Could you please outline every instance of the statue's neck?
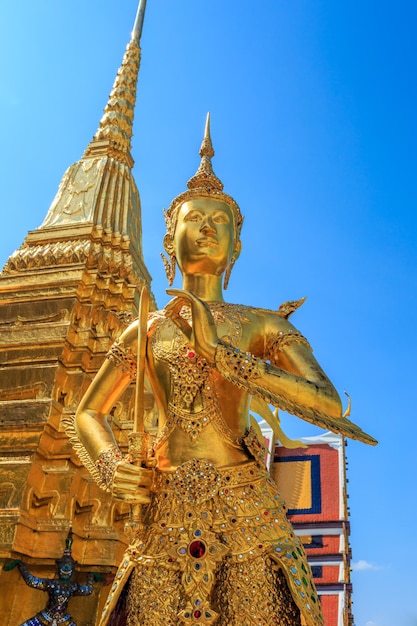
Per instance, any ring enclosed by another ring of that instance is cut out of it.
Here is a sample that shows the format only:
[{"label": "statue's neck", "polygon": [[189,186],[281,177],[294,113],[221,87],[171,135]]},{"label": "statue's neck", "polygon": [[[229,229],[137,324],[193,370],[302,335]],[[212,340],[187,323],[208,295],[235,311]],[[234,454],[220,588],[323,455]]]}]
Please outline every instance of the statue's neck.
[{"label": "statue's neck", "polygon": [[202,300],[212,302],[218,301],[222,302],[224,301],[222,289],[222,276],[218,276],[205,274],[183,274],[183,283],[182,288],[192,293]]}]

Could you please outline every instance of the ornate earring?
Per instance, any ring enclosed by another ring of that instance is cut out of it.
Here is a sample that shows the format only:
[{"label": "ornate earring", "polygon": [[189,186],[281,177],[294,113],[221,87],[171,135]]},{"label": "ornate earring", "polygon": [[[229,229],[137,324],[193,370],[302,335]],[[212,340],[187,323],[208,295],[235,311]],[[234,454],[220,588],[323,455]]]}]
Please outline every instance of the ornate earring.
[{"label": "ornate earring", "polygon": [[232,256],[231,260],[225,271],[224,280],[223,286],[225,290],[227,289],[229,282],[231,273],[235,262],[236,262],[236,257]]},{"label": "ornate earring", "polygon": [[170,262],[168,259],[163,253],[160,253],[164,266],[169,286],[172,286],[175,277],[176,269],[176,259],[173,253],[170,256]]}]

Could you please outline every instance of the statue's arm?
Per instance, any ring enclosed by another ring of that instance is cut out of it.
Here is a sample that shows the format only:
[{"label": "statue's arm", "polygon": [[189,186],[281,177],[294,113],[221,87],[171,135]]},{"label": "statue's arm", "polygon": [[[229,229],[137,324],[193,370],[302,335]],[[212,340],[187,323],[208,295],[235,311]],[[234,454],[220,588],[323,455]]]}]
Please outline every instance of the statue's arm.
[{"label": "statue's arm", "polygon": [[[258,346],[265,340],[265,350],[256,351],[257,356],[221,341],[218,337],[214,321],[209,308],[206,304],[189,291],[171,289],[166,292],[176,297],[165,307],[166,316],[171,318],[185,334],[198,353],[203,356],[226,379],[252,395],[257,396],[279,408],[317,425],[372,444],[377,442],[342,415],[341,402],[335,389],[315,359],[308,343],[289,322],[277,316],[261,321],[261,316],[254,310],[251,316],[252,335],[253,343]],[[192,327],[187,328],[179,317],[180,308],[184,303],[189,304],[192,312]],[[267,338],[274,333],[278,342],[283,335],[288,335],[285,341],[281,341],[281,345],[274,348],[275,353],[269,354],[267,350]]]},{"label": "statue's arm", "polygon": [[21,562],[18,563],[19,570],[26,584],[31,587],[36,588],[40,590],[46,591],[48,587],[48,579],[36,577],[31,574],[25,565]]},{"label": "statue's arm", "polygon": [[265,318],[264,339],[264,350],[262,357],[265,364],[265,374],[267,381],[270,377],[272,388],[276,385],[277,379],[283,379],[283,384],[286,385],[285,392],[289,399],[325,413],[329,416],[338,419],[342,417],[342,407],[340,398],[335,388],[315,358],[311,346],[305,337],[289,322],[280,318],[275,313]]},{"label": "statue's arm", "polygon": [[109,350],[104,361],[80,403],[75,416],[75,426],[78,436],[90,455],[93,461],[96,461],[103,450],[116,444],[107,416],[117,401],[135,377],[135,372],[137,337],[137,321],[134,321]]},{"label": "statue's arm", "polygon": [[214,353],[214,366],[228,380],[252,394],[281,409],[319,426],[374,445],[375,440],[342,415],[342,406],[338,393],[316,360],[306,339],[287,321],[276,320],[276,326],[268,321],[265,339],[265,350],[261,357],[255,357],[218,340]]},{"label": "statue's arm", "polygon": [[127,460],[123,456],[117,445],[109,423],[107,417],[114,405],[129,385],[135,378],[136,372],[137,348],[137,321],[134,321],[112,347],[107,355],[105,360],[80,403],[75,416],[75,428],[78,438],[98,472],[100,485],[112,492],[115,497],[125,500],[145,503],[149,502],[149,487],[152,478],[149,471],[133,465]]},{"label": "statue's arm", "polygon": [[313,356],[310,348],[306,345],[301,344],[283,348],[285,354],[279,360],[276,355],[267,354],[257,357],[226,344],[218,340],[214,357],[214,364],[217,370],[227,379],[246,390],[253,395],[259,396],[275,406],[302,417],[306,417],[314,412],[324,414],[333,419],[340,419],[342,415],[341,402],[338,393]]},{"label": "statue's arm", "polygon": [[75,595],[81,595],[85,596],[91,594],[93,590],[93,582],[94,578],[92,573],[87,574],[87,580],[85,585],[77,585],[77,589],[74,594]]},{"label": "statue's arm", "polygon": [[[282,343],[283,354],[295,349],[293,356],[287,359],[288,369],[283,368],[284,361],[275,358],[278,351],[276,346],[275,354],[267,354],[267,343],[265,336],[276,335],[278,343],[278,338],[293,333],[295,338],[296,329],[288,322],[277,315],[261,316],[254,310],[250,316],[251,332],[254,344],[266,346],[262,354],[256,357],[220,340],[209,307],[190,292],[170,289],[168,293],[178,296],[165,307],[166,315],[182,329],[198,353],[211,363],[225,378],[253,394],[262,396],[269,402],[286,410],[291,406],[299,405],[311,410],[320,410],[336,419],[342,416],[340,397],[314,358],[307,342],[291,342],[289,348]],[[192,327],[188,327],[178,314],[184,303],[190,304],[192,313]]]}]

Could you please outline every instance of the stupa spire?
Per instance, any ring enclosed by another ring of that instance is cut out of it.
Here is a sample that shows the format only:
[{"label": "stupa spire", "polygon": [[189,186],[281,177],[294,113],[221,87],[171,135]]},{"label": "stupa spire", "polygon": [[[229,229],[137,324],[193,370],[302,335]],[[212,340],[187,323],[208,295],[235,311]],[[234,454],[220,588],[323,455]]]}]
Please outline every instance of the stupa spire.
[{"label": "stupa spire", "polygon": [[133,160],[130,154],[133,129],[134,110],[136,102],[136,90],[141,58],[140,44],[146,5],[146,0],[140,0],[130,40],[128,44],[120,67],[116,77],[107,103],[94,138],[85,151],[84,157],[98,156],[106,154],[133,167]]},{"label": "stupa spire", "polygon": [[149,284],[150,277],[143,260],[140,197],[132,172],[133,158],[130,154],[137,83],[140,64],[140,41],[144,19],[146,0],[140,0],[131,36],[96,134],[87,147],[81,159],[71,165],[64,174],[54,199],[42,224],[26,238],[24,245],[12,254],[3,271],[11,273],[34,267],[52,267],[87,262],[90,268],[100,266],[100,271],[108,272],[115,276],[134,277],[134,281],[140,284],[140,276]]},{"label": "stupa spire", "polygon": [[97,130],[92,140],[88,145],[81,159],[75,163],[66,171],[46,217],[40,229],[90,223],[107,231],[129,237],[133,246],[141,246],[140,203],[138,191],[132,175],[133,161],[131,154],[131,145],[137,85],[141,55],[140,42],[147,0],[140,0],[130,40],[128,44]]},{"label": "stupa spire", "polygon": [[139,46],[141,37],[143,25],[146,6],[146,0],[140,0],[138,7],[134,25],[132,32],[131,38],[136,41]]}]

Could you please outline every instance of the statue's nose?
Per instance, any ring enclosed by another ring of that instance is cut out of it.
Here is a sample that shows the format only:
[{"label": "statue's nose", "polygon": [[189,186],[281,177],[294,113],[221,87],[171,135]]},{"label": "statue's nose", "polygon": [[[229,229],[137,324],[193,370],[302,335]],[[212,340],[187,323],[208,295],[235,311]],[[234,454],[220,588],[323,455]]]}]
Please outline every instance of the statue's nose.
[{"label": "statue's nose", "polygon": [[202,222],[200,230],[206,234],[215,234],[216,230],[214,224],[208,215]]}]

